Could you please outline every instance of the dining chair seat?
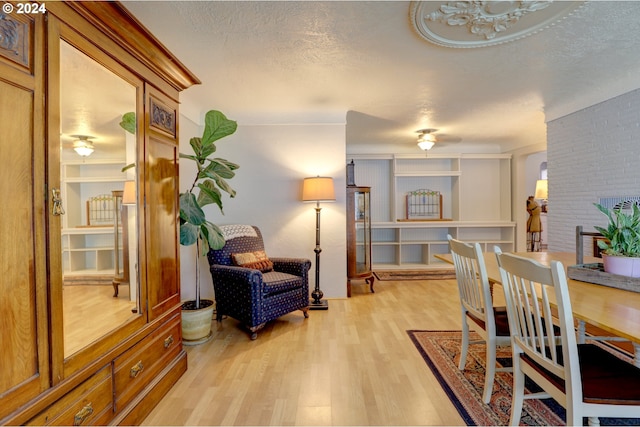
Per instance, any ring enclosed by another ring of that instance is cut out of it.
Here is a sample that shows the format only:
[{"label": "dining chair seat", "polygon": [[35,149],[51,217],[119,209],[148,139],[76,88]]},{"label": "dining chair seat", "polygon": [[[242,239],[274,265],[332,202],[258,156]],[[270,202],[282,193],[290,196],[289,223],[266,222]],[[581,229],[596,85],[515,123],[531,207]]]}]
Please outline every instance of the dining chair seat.
[{"label": "dining chair seat", "polygon": [[[595,344],[579,344],[577,348],[580,365],[580,373],[582,380],[583,399],[585,403],[613,405],[622,405],[631,404],[640,405],[640,370],[634,366]],[[526,354],[522,354],[522,362],[527,363],[556,387],[566,393],[566,385],[563,379],[546,369]],[[558,345],[557,350],[558,363],[563,364],[562,347]]]},{"label": "dining chair seat", "polygon": [[[496,307],[493,307],[493,314],[495,325],[495,331],[497,336],[509,337],[510,335],[509,327],[508,322],[508,318],[506,306],[500,306]],[[471,312],[467,312],[466,315],[472,320],[480,327],[486,330],[486,322],[484,318],[477,316]]]}]

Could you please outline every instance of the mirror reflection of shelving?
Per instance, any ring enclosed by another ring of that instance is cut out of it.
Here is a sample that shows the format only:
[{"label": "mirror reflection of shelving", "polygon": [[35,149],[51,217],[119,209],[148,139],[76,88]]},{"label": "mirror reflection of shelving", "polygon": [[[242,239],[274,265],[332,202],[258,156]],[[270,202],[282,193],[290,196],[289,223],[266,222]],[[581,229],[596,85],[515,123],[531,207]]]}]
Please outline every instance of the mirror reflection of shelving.
[{"label": "mirror reflection of shelving", "polygon": [[[125,161],[86,161],[62,163],[62,196],[66,213],[62,217],[63,225],[62,236],[63,258],[63,274],[67,280],[74,276],[85,278],[92,276],[96,279],[103,278],[110,281],[113,277],[115,265],[114,234],[114,217],[116,210],[111,199],[111,191],[123,189],[127,177],[122,171]],[[91,198],[107,195],[109,200],[100,201],[105,212],[101,213],[98,218],[91,219]],[[122,262],[122,247],[117,252]]]}]

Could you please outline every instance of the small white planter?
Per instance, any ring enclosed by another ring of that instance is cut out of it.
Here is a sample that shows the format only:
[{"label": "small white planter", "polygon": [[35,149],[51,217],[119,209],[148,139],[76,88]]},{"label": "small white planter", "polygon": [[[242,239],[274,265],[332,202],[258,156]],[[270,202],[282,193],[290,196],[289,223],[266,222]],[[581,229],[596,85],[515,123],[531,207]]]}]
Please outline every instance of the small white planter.
[{"label": "small white planter", "polygon": [[603,254],[603,264],[605,272],[630,277],[640,277],[640,258],[614,256]]},{"label": "small white planter", "polygon": [[214,308],[213,300],[201,300],[201,304],[206,302],[211,303],[207,306],[198,310],[188,309],[182,309],[182,329],[183,345],[196,345],[201,344],[211,339],[212,335],[211,327]]}]

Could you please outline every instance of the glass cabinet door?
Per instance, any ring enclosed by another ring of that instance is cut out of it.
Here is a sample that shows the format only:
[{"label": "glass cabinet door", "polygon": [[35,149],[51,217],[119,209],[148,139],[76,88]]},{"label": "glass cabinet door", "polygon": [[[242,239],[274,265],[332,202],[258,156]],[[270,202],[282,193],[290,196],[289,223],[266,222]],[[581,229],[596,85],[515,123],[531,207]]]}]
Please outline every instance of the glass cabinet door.
[{"label": "glass cabinet door", "polygon": [[354,194],[355,199],[356,215],[355,221],[356,231],[356,273],[361,274],[371,271],[370,246],[371,231],[370,216],[370,193],[367,191],[356,191]]},{"label": "glass cabinet door", "polygon": [[370,285],[370,291],[373,292],[374,277],[372,272],[371,245],[370,187],[365,187],[347,186],[347,296],[351,297],[351,284],[352,280],[363,280]]}]

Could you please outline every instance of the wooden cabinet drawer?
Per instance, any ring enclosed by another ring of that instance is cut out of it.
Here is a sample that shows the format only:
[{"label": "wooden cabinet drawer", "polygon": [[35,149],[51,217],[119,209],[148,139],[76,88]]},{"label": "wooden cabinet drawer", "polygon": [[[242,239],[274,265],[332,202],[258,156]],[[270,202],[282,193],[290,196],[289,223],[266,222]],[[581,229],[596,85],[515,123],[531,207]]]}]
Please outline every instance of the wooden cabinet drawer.
[{"label": "wooden cabinet drawer", "polygon": [[70,426],[91,425],[105,425],[113,416],[113,394],[111,365],[107,365],[99,371],[31,420],[26,425],[66,425]]},{"label": "wooden cabinet drawer", "polygon": [[145,386],[149,384],[168,363],[171,359],[175,358],[182,348],[181,333],[180,312],[119,357],[114,361],[115,393],[115,407],[116,413],[126,406]]}]

